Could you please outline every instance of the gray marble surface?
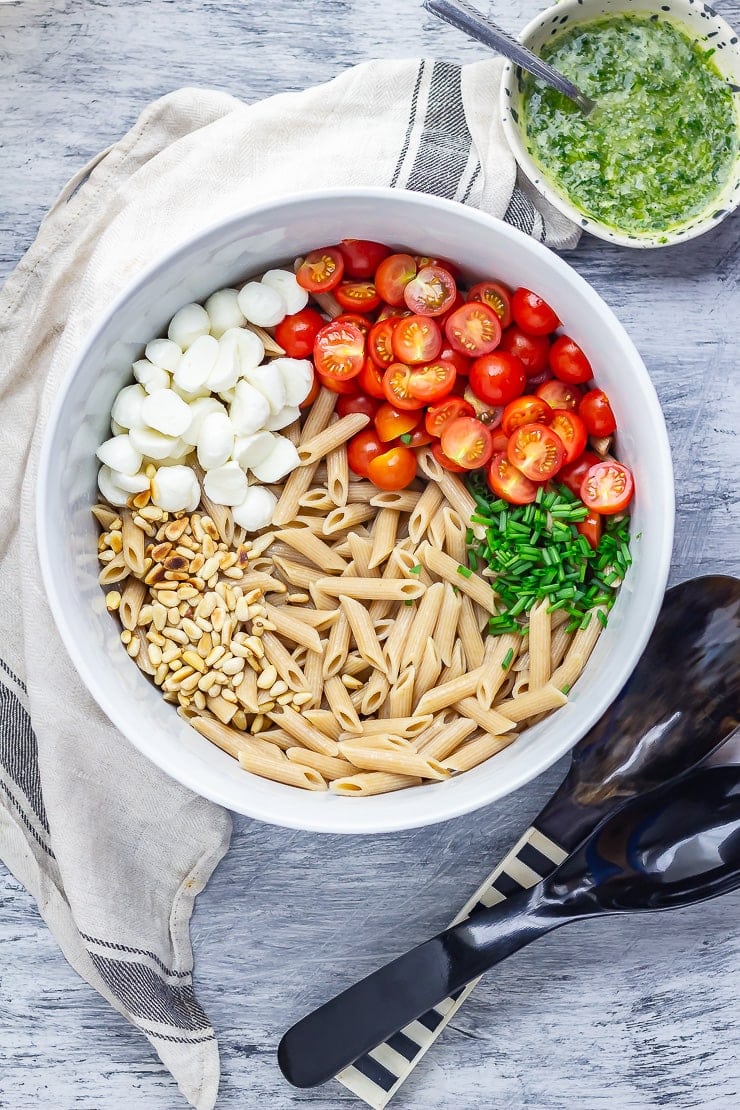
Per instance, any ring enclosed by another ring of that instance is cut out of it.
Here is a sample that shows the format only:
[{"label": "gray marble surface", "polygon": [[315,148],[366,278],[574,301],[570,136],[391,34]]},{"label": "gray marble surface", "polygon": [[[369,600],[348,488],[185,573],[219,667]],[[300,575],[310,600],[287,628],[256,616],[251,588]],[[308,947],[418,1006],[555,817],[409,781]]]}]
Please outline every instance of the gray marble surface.
[{"label": "gray marble surface", "polygon": [[[740,943],[736,932],[740,897],[732,897],[663,917],[593,922],[552,936],[508,962],[475,993],[394,1103],[400,1108],[588,1110],[663,1107],[731,1109],[740,1103]],[[146,101],[181,85],[212,85],[249,100],[321,81],[360,59],[425,53],[461,62],[477,59],[478,49],[424,13],[415,0],[284,0],[280,6],[266,0],[0,0],[0,278],[6,276],[31,241],[44,211],[74,169],[125,131]],[[220,1036],[224,1068],[219,1105],[282,1110],[308,1102],[318,1110],[356,1102],[337,1085],[297,1094],[280,1080],[273,1053],[281,1031],[346,978],[354,978],[445,924],[550,795],[562,774],[562,764],[497,806],[438,827],[371,839],[319,837],[237,820],[232,848],[197,907],[193,925],[198,990]],[[700,240],[666,251],[629,253],[588,238],[568,258],[617,312],[647,361],[664,407],[674,452],[678,510],[672,581],[709,571],[738,572],[738,350],[740,346],[739,215]],[[184,1105],[173,1082],[140,1036],[67,967],[26,892],[0,865],[0,1107],[99,1110],[141,1107],[160,1110]],[[512,31],[538,11],[538,0],[499,1],[487,6]],[[740,0],[718,0],[717,6],[736,27],[740,22]]]}]

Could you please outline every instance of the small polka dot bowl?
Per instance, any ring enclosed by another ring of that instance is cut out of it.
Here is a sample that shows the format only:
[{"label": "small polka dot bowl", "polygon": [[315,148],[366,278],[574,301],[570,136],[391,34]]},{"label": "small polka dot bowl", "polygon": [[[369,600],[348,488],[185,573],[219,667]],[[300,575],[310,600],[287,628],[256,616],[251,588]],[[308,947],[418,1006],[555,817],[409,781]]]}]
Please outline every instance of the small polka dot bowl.
[{"label": "small polka dot bowl", "polygon": [[636,231],[606,223],[579,205],[531,154],[527,141],[524,104],[524,82],[522,71],[512,63],[506,63],[502,80],[500,107],[505,134],[520,168],[535,187],[553,206],[584,230],[600,238],[628,247],[647,248],[671,245],[691,239],[713,228],[740,204],[740,47],[738,35],[713,9],[700,0],[562,0],[541,13],[524,28],[519,36],[520,41],[538,54],[555,36],[592,21],[620,15],[647,16],[656,21],[669,21],[705,51],[712,51],[712,64],[732,91],[733,113],[736,138],[734,157],[719,189],[699,212],[666,228]]}]

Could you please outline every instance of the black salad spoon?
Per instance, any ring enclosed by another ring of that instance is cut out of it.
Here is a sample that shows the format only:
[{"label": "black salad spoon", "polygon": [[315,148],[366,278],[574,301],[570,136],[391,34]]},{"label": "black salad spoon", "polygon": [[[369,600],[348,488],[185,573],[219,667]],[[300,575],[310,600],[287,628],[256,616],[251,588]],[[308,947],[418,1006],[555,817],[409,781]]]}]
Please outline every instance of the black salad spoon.
[{"label": "black salad spoon", "polygon": [[277,1059],[284,1076],[297,1087],[311,1087],[326,1081],[378,1043],[521,948],[554,929],[583,918],[684,907],[740,888],[740,765],[720,767],[700,767],[628,803],[603,821],[561,865],[537,884],[443,932],[354,985],[294,1025],[282,1038]]}]

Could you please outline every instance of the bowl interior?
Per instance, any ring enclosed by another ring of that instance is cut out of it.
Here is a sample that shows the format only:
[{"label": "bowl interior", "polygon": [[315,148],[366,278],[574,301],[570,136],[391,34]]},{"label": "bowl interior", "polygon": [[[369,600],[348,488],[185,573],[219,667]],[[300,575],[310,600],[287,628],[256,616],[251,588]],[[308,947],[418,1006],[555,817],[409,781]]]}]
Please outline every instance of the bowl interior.
[{"label": "bowl interior", "polygon": [[[358,190],[292,199],[236,216],[197,237],[145,273],[113,306],[70,370],[49,422],[41,460],[37,512],[40,558],[50,603],[68,651],[90,691],[116,726],[154,762],[192,789],[232,809],[277,824],[336,832],[374,832],[411,827],[446,819],[493,801],[533,778],[566,751],[583,735],[616,695],[638,659],[657,616],[667,578],[672,543],[673,487],[670,454],[662,412],[642,361],[620,324],[592,289],[561,259],[508,225],[449,202],[388,190]],[[532,286],[553,305],[571,335],[588,352],[598,381],[609,392],[620,430],[618,453],[635,471],[637,491],[633,512],[634,564],[590,662],[566,706],[486,764],[446,783],[379,797],[348,800],[325,794],[308,793],[251,776],[185,724],[125,654],[97,583],[96,531],[89,509],[96,499],[96,448],[107,435],[110,405],[149,338],[162,333],[178,307],[318,245],[351,236],[375,239],[459,262],[470,275],[502,278],[507,284]]]},{"label": "bowl interior", "polygon": [[[562,0],[557,5],[546,10],[526,26],[519,36],[521,41],[536,53],[554,36],[572,26],[619,13],[642,14],[649,13],[657,18],[680,24],[689,35],[714,52],[712,57],[717,69],[734,91],[736,125],[740,133],[740,47],[736,33],[711,7],[693,0],[671,0],[668,4],[655,0]],[[710,203],[706,210],[675,229],[658,233],[626,233],[586,215],[571,202],[567,195],[529,154],[524,123],[522,72],[518,67],[507,63],[503,74],[501,104],[503,123],[508,141],[519,165],[538,190],[557,208],[584,229],[599,237],[633,247],[655,247],[683,241],[702,233],[721,220],[740,203],[740,147],[732,170],[722,190]]]}]

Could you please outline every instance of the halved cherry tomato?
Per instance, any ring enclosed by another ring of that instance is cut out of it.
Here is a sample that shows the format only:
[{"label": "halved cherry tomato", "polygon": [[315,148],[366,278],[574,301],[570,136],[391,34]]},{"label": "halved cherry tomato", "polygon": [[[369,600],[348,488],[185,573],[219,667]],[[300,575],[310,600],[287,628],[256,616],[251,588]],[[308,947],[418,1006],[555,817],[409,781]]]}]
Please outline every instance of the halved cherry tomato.
[{"label": "halved cherry tomato", "polygon": [[631,472],[627,467],[617,462],[604,460],[590,468],[583,480],[580,493],[581,499],[587,507],[605,515],[609,515],[621,512],[629,503],[634,493],[634,484]]},{"label": "halved cherry tomato", "polygon": [[482,422],[472,417],[459,417],[446,424],[442,431],[441,440],[441,448],[445,455],[458,465],[467,470],[477,469],[484,466],[492,456],[492,440],[490,431]]},{"label": "halved cherry tomato", "polygon": [[466,303],[466,299],[457,289],[454,299],[449,306],[445,313],[437,317],[437,321],[443,329],[446,322],[450,315]]},{"label": "halved cherry tomato", "polygon": [[404,291],[406,286],[413,278],[417,271],[417,264],[412,256],[402,253],[397,253],[389,256],[382,260],[378,266],[375,275],[375,283],[377,291],[385,302],[392,306],[404,306]]},{"label": "halved cherry tomato", "polygon": [[593,389],[586,393],[579,404],[578,412],[583,420],[589,434],[596,437],[604,437],[612,434],[616,429],[616,421],[607,396],[602,389]]},{"label": "halved cherry tomato", "polygon": [[507,451],[508,443],[508,438],[501,428],[496,428],[491,432],[492,440],[492,446],[494,454]]},{"label": "halved cherry tomato", "polygon": [[549,352],[549,364],[557,379],[568,384],[584,384],[593,378],[593,372],[590,362],[580,347],[566,335],[560,335],[553,342]]},{"label": "halved cherry tomato", "polygon": [[351,311],[372,312],[380,305],[381,299],[374,284],[368,280],[361,282],[341,282],[333,291],[335,298],[344,309]]},{"label": "halved cherry tomato", "polygon": [[468,384],[463,393],[463,398],[473,407],[475,417],[491,428],[499,425],[503,412],[503,406],[495,406],[481,400]]},{"label": "halved cherry tomato", "polygon": [[344,260],[346,275],[355,279],[364,280],[372,278],[380,262],[391,253],[390,248],[378,242],[354,239],[343,239],[338,246]]},{"label": "halved cherry tomato", "polygon": [[356,393],[352,395],[342,395],[336,405],[336,412],[341,417],[356,413],[361,413],[374,419],[379,408],[380,404],[378,400],[369,395],[361,393]]},{"label": "halved cherry tomato", "polygon": [[313,374],[313,383],[310,392],[300,405],[300,409],[302,410],[310,407],[317,398],[322,387],[321,381],[316,373]]},{"label": "halved cherry tomato", "polygon": [[398,317],[394,318],[386,318],[372,325],[368,339],[368,352],[374,363],[378,366],[384,368],[391,364],[395,359],[392,344],[392,338],[393,332],[398,322]]},{"label": "halved cherry tomato", "polygon": [[322,374],[317,369],[315,373],[321,385],[330,391],[340,395],[354,395],[356,392],[356,384],[355,379],[341,379]]},{"label": "halved cherry tomato", "polygon": [[366,358],[362,369],[354,383],[358,389],[374,398],[381,399],[385,399],[385,393],[383,387],[383,373],[374,362],[371,358]]},{"label": "halved cherry tomato", "polygon": [[306,257],[296,273],[296,278],[299,284],[310,293],[320,293],[332,291],[341,281],[344,271],[344,258],[337,247],[327,247],[317,250],[311,251]]},{"label": "halved cherry tomato", "polygon": [[483,401],[492,405],[505,405],[523,393],[526,385],[526,376],[523,364],[517,357],[507,352],[498,350],[473,361],[469,376],[469,384],[474,393]]},{"label": "halved cherry tomato", "polygon": [[561,323],[550,305],[535,293],[523,287],[516,289],[512,297],[512,313],[514,320],[519,327],[527,333],[534,336],[544,336],[555,330]]},{"label": "halved cherry tomato", "polygon": [[473,361],[448,345],[443,345],[439,357],[444,360],[452,363],[455,367],[458,376],[468,377]]},{"label": "halved cherry tomato", "polygon": [[428,407],[425,416],[425,428],[433,436],[440,437],[445,426],[451,421],[459,417],[474,417],[474,407],[458,396],[450,396]]},{"label": "halved cherry tomato", "polygon": [[552,409],[575,411],[581,399],[581,394],[579,390],[563,382],[553,379],[549,379],[535,389],[535,394],[547,403]]},{"label": "halved cherry tomato", "polygon": [[441,267],[449,272],[457,283],[460,277],[460,272],[458,266],[448,260],[435,257],[416,255],[414,258],[418,269],[429,267]]},{"label": "halved cherry tomato", "polygon": [[285,317],[277,326],[275,332],[275,340],[285,351],[288,357],[300,359],[308,358],[312,355],[315,337],[327,321],[314,309],[310,307],[306,307],[297,313]]},{"label": "halved cherry tomato", "polygon": [[493,456],[488,467],[486,476],[489,487],[496,496],[514,504],[520,505],[532,503],[536,499],[538,485],[529,479],[510,462],[506,453],[502,451]]},{"label": "halved cherry tomato", "polygon": [[394,306],[388,304],[384,304],[378,313],[376,318],[376,322],[380,322],[386,319],[402,317],[410,315],[410,311],[404,307]]},{"label": "halved cherry tomato", "polygon": [[530,392],[536,392],[538,388],[546,382],[554,380],[550,370],[546,368],[546,370],[538,374],[527,379],[527,385]]},{"label": "halved cherry tomato", "polygon": [[437,358],[442,346],[442,334],[438,324],[431,318],[414,314],[400,320],[395,327],[392,334],[392,347],[397,359],[407,364],[426,364]]},{"label": "halved cherry tomato", "polygon": [[349,440],[347,447],[347,456],[349,468],[356,474],[362,477],[368,477],[368,466],[373,459],[382,454],[388,449],[386,444],[380,441],[374,429],[365,428]]},{"label": "halved cherry tomato", "polygon": [[515,430],[523,425],[533,423],[547,424],[552,415],[552,411],[548,405],[538,397],[531,395],[524,395],[510,402],[505,408],[502,416],[501,425],[503,432],[510,437]]},{"label": "halved cherry tomato", "polygon": [[547,369],[547,362],[549,350],[549,339],[545,337],[535,337],[527,334],[520,328],[515,325],[511,325],[503,332],[501,342],[501,349],[515,355],[522,361],[528,378],[535,377]]},{"label": "halved cherry tomato", "polygon": [[423,401],[412,395],[410,384],[413,371],[411,367],[401,362],[395,362],[388,367],[383,376],[383,388],[386,399],[394,407],[405,410],[417,410],[423,407]]},{"label": "halved cherry tomato", "polygon": [[365,316],[358,312],[354,313],[345,312],[334,318],[333,323],[351,323],[358,327],[367,341],[373,323]]},{"label": "halved cherry tomato", "polygon": [[589,511],[587,517],[582,521],[576,523],[576,528],[579,533],[585,537],[593,549],[597,549],[602,533],[602,518],[597,512]]},{"label": "halved cherry tomato", "polygon": [[424,365],[412,367],[412,372],[409,384],[410,395],[420,400],[426,404],[438,401],[445,397],[451,392],[456,380],[456,371],[453,363],[440,359],[436,359]]},{"label": "halved cherry tomato", "polygon": [[554,431],[561,441],[565,452],[565,456],[562,465],[570,464],[576,460],[584,451],[587,439],[586,428],[581,418],[574,412],[566,410],[556,410],[549,423],[549,427]]},{"label": "halved cherry tomato", "polygon": [[368,477],[380,490],[397,490],[406,488],[415,478],[417,465],[415,452],[407,446],[396,446],[373,458],[368,464]]},{"label": "halved cherry tomato", "polygon": [[412,280],[404,288],[404,301],[413,313],[431,317],[443,315],[453,306],[457,295],[457,288],[453,276],[441,266],[429,265],[420,269]]},{"label": "halved cherry tomato", "polygon": [[579,496],[582,483],[588,470],[602,460],[593,452],[586,450],[572,463],[564,465],[558,473],[557,481],[565,485],[570,491]]},{"label": "halved cherry tomato", "polygon": [[487,305],[495,311],[499,318],[503,329],[511,323],[511,293],[508,287],[497,281],[490,280],[478,283],[471,288],[467,294],[467,301],[479,301]]},{"label": "halved cherry tomato", "polygon": [[466,468],[461,466],[445,455],[439,442],[434,442],[430,448],[434,457],[444,468],[454,473],[464,473]]},{"label": "halved cherry tomato", "polygon": [[560,438],[548,427],[539,423],[525,424],[515,430],[508,443],[507,452],[510,462],[532,481],[539,482],[548,481],[558,472],[565,458],[565,452]]},{"label": "halved cherry tomato", "polygon": [[421,415],[419,411],[400,410],[387,402],[379,406],[374,418],[376,434],[381,442],[386,443],[414,430],[420,422]]},{"label": "halved cherry tomato", "polygon": [[445,333],[451,346],[462,354],[472,358],[478,358],[493,351],[499,344],[501,337],[501,326],[497,314],[489,307],[481,302],[468,302],[450,314],[445,323]]},{"label": "halved cherry tomato", "polygon": [[365,358],[364,350],[365,342],[362,332],[355,324],[332,321],[321,329],[316,337],[314,345],[314,360],[317,371],[322,375],[341,380],[353,378],[359,374],[363,366]]}]

